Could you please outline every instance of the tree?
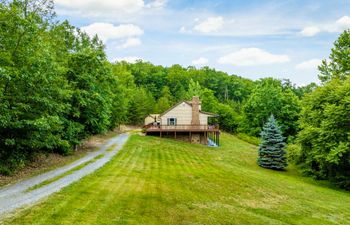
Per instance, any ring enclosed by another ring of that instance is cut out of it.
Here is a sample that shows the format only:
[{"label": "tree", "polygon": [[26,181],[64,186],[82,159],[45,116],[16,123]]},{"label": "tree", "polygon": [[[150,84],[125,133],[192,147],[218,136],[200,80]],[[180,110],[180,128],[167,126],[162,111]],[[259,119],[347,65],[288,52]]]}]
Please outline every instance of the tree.
[{"label": "tree", "polygon": [[350,125],[350,76],[345,81],[334,78],[323,86],[319,87],[312,93],[306,96],[302,103],[302,110],[300,120],[301,132],[298,134],[297,139],[302,147],[298,158],[299,163],[307,174],[311,175],[319,179],[328,179],[332,181],[343,188],[350,189]]},{"label": "tree", "polygon": [[196,82],[192,79],[190,79],[188,87],[188,90],[186,94],[186,99],[191,100],[193,96],[197,96],[201,97],[204,90],[203,89],[197,80],[197,82]]},{"label": "tree", "polygon": [[112,128],[119,123],[125,115],[126,108],[124,102],[125,97],[119,84],[117,77],[113,75],[110,65],[106,59],[103,43],[97,37],[91,38],[65,21],[61,23],[53,21],[54,16],[52,0],[23,0],[9,1],[0,1],[0,18],[1,22],[0,31],[0,167],[0,173],[9,173],[33,158],[36,152],[56,152],[69,155],[75,145],[88,135],[102,132]]},{"label": "tree", "polygon": [[284,149],[285,147],[284,137],[282,136],[282,132],[275,119],[273,115],[271,115],[268,120],[266,124],[265,124],[261,133],[261,143],[259,147],[258,153],[258,158],[257,162],[259,166],[266,168],[278,170],[282,170],[287,166],[287,162],[286,153]]},{"label": "tree", "polygon": [[329,81],[333,78],[338,78],[343,80],[350,75],[350,56],[349,58],[350,50],[350,29],[344,31],[334,43],[334,47],[331,49],[331,53],[329,57],[329,63],[324,59],[319,67],[320,74],[319,75],[319,79],[323,82]]},{"label": "tree", "polygon": [[110,122],[111,108],[110,95],[107,94],[109,87],[106,78],[110,75],[110,71],[103,64],[103,59],[92,49],[88,48],[70,56],[69,69],[67,73],[67,78],[73,90],[73,94],[71,102],[72,109],[71,114],[71,119],[84,125],[84,136],[91,134],[97,134],[105,131],[108,129]]},{"label": "tree", "polygon": [[258,136],[262,127],[269,115],[274,114],[281,122],[281,129],[286,136],[295,135],[297,132],[298,127],[297,122],[300,109],[300,105],[298,97],[289,89],[283,90],[281,82],[282,81],[271,78],[261,79],[249,98],[245,103],[243,107],[243,120],[240,126],[241,130],[254,136]]},{"label": "tree", "polygon": [[0,109],[0,166],[12,172],[15,166],[22,165],[34,152],[44,149],[48,151],[59,150],[67,151],[70,145],[64,136],[64,114],[69,106],[67,102],[70,96],[68,84],[56,59],[55,54],[56,50],[52,44],[52,39],[48,32],[52,25],[50,21],[54,14],[52,10],[52,1],[1,1],[0,6],[0,18],[1,22],[0,31]]},{"label": "tree", "polygon": [[138,88],[132,97],[129,108],[128,113],[128,118],[130,123],[133,124],[143,124],[144,118],[149,114],[153,113],[155,111],[153,111],[155,107],[155,101],[152,95],[147,89],[143,88]]},{"label": "tree", "polygon": [[172,99],[172,97],[169,88],[166,86],[164,86],[161,93],[161,97],[157,100],[157,102],[155,106],[154,112],[157,113],[162,113],[171,107]]},{"label": "tree", "polygon": [[302,109],[299,122],[301,130],[297,137],[297,143],[301,147],[294,153],[296,162],[302,167],[305,173],[319,179],[327,179],[339,186],[350,190],[350,117],[350,30],[345,30],[339,37],[335,43],[329,58],[330,62],[323,61],[323,64],[319,67],[320,73],[319,79],[324,83],[312,92],[304,97],[302,101]]},{"label": "tree", "polygon": [[170,89],[170,90],[174,97],[174,100],[177,101],[183,100],[185,97],[189,81],[189,77],[187,75],[187,71],[183,68],[180,65],[176,64],[167,69],[167,85]]}]

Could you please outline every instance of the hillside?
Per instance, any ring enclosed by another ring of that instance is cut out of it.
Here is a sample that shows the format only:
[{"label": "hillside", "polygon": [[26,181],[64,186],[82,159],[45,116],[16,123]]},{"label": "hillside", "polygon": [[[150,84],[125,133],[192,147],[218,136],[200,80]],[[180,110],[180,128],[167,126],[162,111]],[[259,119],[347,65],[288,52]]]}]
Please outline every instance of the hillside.
[{"label": "hillside", "polygon": [[222,148],[212,148],[153,137],[133,136],[117,156],[103,168],[68,187],[39,204],[16,214],[5,224],[190,224],[350,224],[350,194],[344,191],[333,189],[326,184],[302,177],[291,167],[285,173],[263,169],[256,165],[256,147],[240,140],[233,136],[223,133],[222,138]]}]

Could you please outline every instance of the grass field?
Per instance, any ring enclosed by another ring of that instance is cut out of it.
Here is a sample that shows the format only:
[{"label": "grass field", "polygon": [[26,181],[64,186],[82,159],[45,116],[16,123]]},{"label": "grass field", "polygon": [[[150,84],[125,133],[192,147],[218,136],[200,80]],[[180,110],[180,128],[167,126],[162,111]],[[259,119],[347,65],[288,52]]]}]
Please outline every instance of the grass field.
[{"label": "grass field", "polygon": [[326,183],[321,183],[300,176],[295,169],[289,167],[287,172],[273,171],[261,168],[256,165],[256,147],[227,134],[223,134],[221,139],[222,147],[218,148],[212,148],[153,137],[143,137],[134,135],[116,157],[104,167],[37,205],[21,211],[2,223],[9,224],[190,224],[345,224],[350,224],[350,193],[328,187]]}]

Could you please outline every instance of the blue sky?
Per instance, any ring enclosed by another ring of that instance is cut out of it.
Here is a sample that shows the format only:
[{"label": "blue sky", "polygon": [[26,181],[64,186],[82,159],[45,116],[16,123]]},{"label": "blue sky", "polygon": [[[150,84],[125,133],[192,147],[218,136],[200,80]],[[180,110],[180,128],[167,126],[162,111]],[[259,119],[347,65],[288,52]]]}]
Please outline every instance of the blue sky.
[{"label": "blue sky", "polygon": [[57,14],[59,19],[67,19],[73,24],[91,35],[98,34],[105,43],[109,61],[126,60],[131,62],[139,59],[166,66],[177,64],[200,67],[207,66],[233,74],[253,79],[271,76],[277,78],[287,78],[299,85],[305,85],[311,82],[317,82],[317,65],[329,56],[333,43],[344,29],[350,28],[350,2],[345,0],[323,1],[300,0],[292,1],[267,1],[219,0],[215,1],[203,0],[81,0],[55,0]]}]

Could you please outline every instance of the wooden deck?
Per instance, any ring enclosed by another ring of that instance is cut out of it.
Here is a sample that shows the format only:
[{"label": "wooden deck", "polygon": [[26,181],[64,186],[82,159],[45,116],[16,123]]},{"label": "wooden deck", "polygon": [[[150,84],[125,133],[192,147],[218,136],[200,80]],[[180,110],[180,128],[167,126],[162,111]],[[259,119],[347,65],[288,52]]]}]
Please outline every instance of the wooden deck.
[{"label": "wooden deck", "polygon": [[217,125],[176,125],[172,126],[168,125],[148,125],[144,127],[146,130],[146,132],[175,132],[173,131],[180,132],[218,132],[219,130],[219,126]]},{"label": "wooden deck", "polygon": [[[175,139],[179,139],[179,136],[188,135],[188,140],[192,143],[198,143],[198,139],[201,144],[215,143],[219,147],[219,139],[220,133],[218,125],[172,125],[174,126],[166,125],[156,125],[150,124],[143,127],[146,134],[151,135],[156,135],[160,137],[164,136],[169,137],[169,135]],[[191,137],[198,137],[196,142],[196,138]]]}]

